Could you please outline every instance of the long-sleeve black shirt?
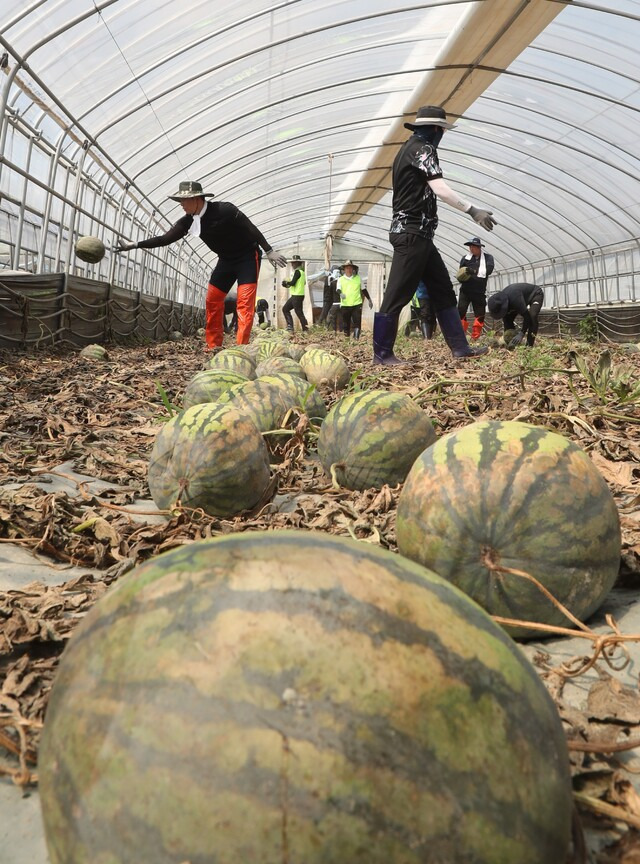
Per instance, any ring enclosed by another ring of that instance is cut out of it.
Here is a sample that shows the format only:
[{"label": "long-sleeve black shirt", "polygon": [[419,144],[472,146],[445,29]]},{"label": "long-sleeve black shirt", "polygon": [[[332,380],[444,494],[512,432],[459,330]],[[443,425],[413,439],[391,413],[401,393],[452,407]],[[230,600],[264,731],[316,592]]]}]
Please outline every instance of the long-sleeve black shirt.
[{"label": "long-sleeve black shirt", "polygon": [[531,328],[531,317],[528,308],[534,298],[539,299],[543,291],[539,287],[531,283],[513,283],[504,288],[500,293],[508,298],[508,310],[504,320],[513,322],[516,315],[520,314],[523,318],[523,331],[526,332]]},{"label": "long-sleeve black shirt", "polygon": [[[236,259],[251,253],[258,245],[267,253],[272,248],[259,230],[243,212],[230,202],[209,202],[201,219],[201,227],[200,238],[209,248],[221,258]],[[170,245],[186,236],[193,221],[193,215],[186,214],[164,234],[141,241],[137,244],[139,248],[155,248]]]},{"label": "long-sleeve black shirt", "polygon": [[471,256],[471,259],[464,256],[460,259],[459,267],[468,267],[474,274],[467,280],[461,284],[461,288],[467,296],[487,293],[486,292],[487,281],[494,269],[494,260],[492,255],[485,253],[485,257],[486,277],[478,277],[477,274],[480,264],[480,257]]}]

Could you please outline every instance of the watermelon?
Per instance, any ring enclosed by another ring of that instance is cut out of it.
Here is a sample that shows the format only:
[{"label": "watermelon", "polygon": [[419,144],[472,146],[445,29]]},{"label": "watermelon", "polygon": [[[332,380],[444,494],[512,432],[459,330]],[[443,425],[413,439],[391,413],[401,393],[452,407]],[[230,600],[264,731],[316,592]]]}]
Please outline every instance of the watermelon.
[{"label": "watermelon", "polygon": [[306,380],[306,376],[302,368],[299,363],[287,356],[275,356],[273,355],[261,361],[256,368],[256,374],[258,378],[264,376],[281,373],[292,375],[299,377]]},{"label": "watermelon", "polygon": [[50,864],[187,864],[335,864],[561,864],[568,853],[572,807],[568,754],[560,718],[549,695],[519,648],[482,610],[447,582],[396,554],[365,543],[312,531],[246,532],[190,543],[150,560],[119,580],[82,619],[62,657],[46,715],[39,760],[40,792]]},{"label": "watermelon", "polygon": [[281,387],[295,397],[297,404],[301,407],[311,420],[319,423],[327,414],[326,406],[321,396],[313,385],[297,376],[281,373],[265,376],[257,379],[267,384],[274,384]]},{"label": "watermelon", "polygon": [[[531,581],[494,569],[500,565],[524,571],[539,581],[578,618],[584,621],[600,606],[616,579],[620,563],[621,539],[618,513],[612,494],[586,453],[569,440],[543,428],[514,421],[479,421],[443,437],[416,460],[400,496],[397,513],[397,540],[400,553],[429,567],[459,587],[493,615],[525,621],[570,627],[572,623]],[[540,630],[513,625],[508,632],[523,637],[542,635]]]},{"label": "watermelon", "polygon": [[318,439],[318,454],[326,472],[334,477],[340,485],[353,490],[362,490],[373,487],[380,488],[385,484],[396,485],[404,481],[416,458],[437,439],[432,423],[424,411],[408,395],[379,390],[366,390],[349,394],[338,401],[331,409],[322,425]]},{"label": "watermelon", "polygon": [[106,350],[101,344],[91,344],[84,347],[80,352],[79,356],[85,359],[107,361],[109,358]]},{"label": "watermelon", "polygon": [[262,436],[250,418],[234,406],[209,403],[196,405],[174,416],[161,429],[155,441],[150,458],[148,481],[153,500],[159,509],[172,509],[179,502],[182,506],[202,509],[210,515],[228,518],[253,507],[265,496],[270,482],[270,473],[268,452]]},{"label": "watermelon", "polygon": [[183,407],[188,408],[201,403],[215,402],[220,394],[234,385],[248,381],[248,377],[238,372],[222,369],[209,369],[198,373],[191,378],[186,387],[183,399]]},{"label": "watermelon", "polygon": [[252,379],[256,377],[256,365],[255,361],[248,352],[233,348],[229,348],[215,354],[209,361],[208,365],[209,369],[215,369],[226,370],[240,374],[248,379]]},{"label": "watermelon", "polygon": [[271,383],[265,383],[263,378],[236,385],[220,396],[218,404],[230,404],[242,411],[250,417],[260,432],[264,434],[280,428],[290,410],[296,408],[298,403],[296,394],[289,392],[277,384]]},{"label": "watermelon", "polygon": [[196,330],[196,335],[200,337],[204,337],[206,334],[205,328],[201,327]]},{"label": "watermelon", "polygon": [[315,384],[325,383],[336,389],[342,389],[349,383],[350,377],[349,369],[342,358],[323,349],[310,349],[303,354],[299,362],[309,381]]},{"label": "watermelon", "polygon": [[176,330],[170,332],[169,337],[168,337],[170,341],[182,341],[184,338],[183,332]]},{"label": "watermelon", "polygon": [[504,331],[503,336],[503,347],[509,347],[511,341],[516,335],[518,331],[515,329],[509,329]]},{"label": "watermelon", "polygon": [[88,263],[98,263],[104,256],[106,251],[104,243],[98,237],[92,236],[79,237],[75,247],[75,254],[81,260]]},{"label": "watermelon", "polygon": [[287,357],[287,346],[282,340],[262,340],[257,343],[258,347],[257,355],[256,359],[258,364],[270,357],[274,357],[278,356]]},{"label": "watermelon", "polygon": [[308,350],[308,346],[300,345],[288,345],[287,352],[289,357],[297,362],[299,362],[304,353]]}]

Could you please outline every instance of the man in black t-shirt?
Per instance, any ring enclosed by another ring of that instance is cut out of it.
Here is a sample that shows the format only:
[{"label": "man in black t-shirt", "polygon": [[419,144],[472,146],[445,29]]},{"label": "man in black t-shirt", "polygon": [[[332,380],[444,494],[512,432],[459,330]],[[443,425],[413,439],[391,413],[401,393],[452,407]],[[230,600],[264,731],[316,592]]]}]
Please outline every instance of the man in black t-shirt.
[{"label": "man in black t-shirt", "polygon": [[470,357],[486,353],[486,348],[471,348],[468,344],[456,306],[456,296],[446,267],[433,241],[438,222],[437,198],[470,215],[485,230],[491,231],[496,223],[490,211],[479,209],[459,197],[444,180],[438,159],[437,148],[445,129],[454,128],[441,107],[426,106],[419,109],[414,123],[404,123],[414,133],[400,149],[393,163],[393,211],[389,239],[394,249],[391,269],[382,304],[374,319],[374,364],[395,365],[402,362],[393,353],[400,311],[411,299],[420,280],[425,282],[445,340],[455,357]]},{"label": "man in black t-shirt", "polygon": [[504,332],[515,329],[515,315],[521,315],[523,320],[522,328],[513,339],[508,347],[517,347],[526,335],[528,347],[533,347],[538,330],[538,319],[544,300],[544,290],[532,283],[514,283],[489,297],[488,308],[492,316],[497,319],[504,319]]},{"label": "man in black t-shirt", "polygon": [[185,215],[165,234],[135,243],[120,243],[113,250],[123,252],[138,248],[146,249],[167,246],[190,234],[200,238],[219,258],[210,278],[206,301],[206,325],[205,330],[207,345],[211,349],[223,344],[224,299],[233,285],[237,281],[237,313],[238,317],[237,344],[245,344],[249,342],[255,311],[255,300],[258,277],[263,250],[274,267],[285,267],[286,259],[271,247],[257,227],[234,205],[228,202],[214,202],[205,200],[214,196],[210,193],[205,193],[200,182],[186,181],[180,183],[178,192],[169,198],[182,204]]}]

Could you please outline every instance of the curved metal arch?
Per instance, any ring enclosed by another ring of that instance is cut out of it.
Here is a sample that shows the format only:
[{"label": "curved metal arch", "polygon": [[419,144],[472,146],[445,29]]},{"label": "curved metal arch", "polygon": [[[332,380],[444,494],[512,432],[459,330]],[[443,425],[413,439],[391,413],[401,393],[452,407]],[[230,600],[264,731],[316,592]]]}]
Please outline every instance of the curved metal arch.
[{"label": "curved metal arch", "polygon": [[[260,174],[244,179],[243,185],[249,184],[251,187],[259,177],[262,178],[267,177],[272,174],[281,174],[284,169],[278,168],[268,172],[263,172]],[[488,177],[489,180],[495,182],[495,178],[478,168],[471,167],[475,174]],[[500,182],[508,188],[520,191],[518,187],[502,178],[499,178]],[[318,156],[314,156],[313,159],[307,160],[301,160],[297,163],[293,163],[294,166],[300,166],[324,157]],[[564,233],[572,237],[579,245],[583,245],[582,242],[569,231],[567,229],[563,229]],[[527,176],[535,177],[536,176],[519,168],[515,169],[511,169],[518,173]],[[531,200],[536,200],[543,207],[547,206],[544,202],[535,196],[528,194],[528,198]],[[470,166],[467,165],[458,161],[452,162],[458,167],[468,170]],[[591,202],[587,202],[586,199],[582,199],[577,195],[573,197],[583,201],[587,206],[591,206],[594,209],[598,209]],[[355,152],[359,150],[364,151],[373,148],[369,147],[364,147],[360,148],[352,148],[345,152]],[[346,171],[339,172],[333,176],[347,176],[353,173],[353,171],[348,170]],[[491,164],[502,164],[496,159],[485,159]],[[605,211],[598,210],[601,216],[607,217],[613,220]],[[390,171],[391,166],[380,166],[380,171],[386,170]],[[463,183],[457,183],[456,185],[464,188],[468,188],[469,184]],[[554,225],[553,221],[547,217],[543,217],[552,225]],[[589,237],[591,236],[588,231],[583,230],[583,234]],[[518,153],[522,152],[517,148],[506,148],[509,149],[515,149]],[[304,182],[315,182],[316,177],[310,180]],[[499,198],[504,198],[504,196],[499,196],[495,193],[492,194]],[[456,153],[456,150],[449,150],[448,153]],[[535,157],[530,157],[539,161],[543,161]],[[548,181],[544,181],[549,185],[553,185]],[[622,228],[624,227],[618,224],[618,227]],[[595,238],[591,238],[595,244]],[[474,138],[479,136],[470,136]],[[273,194],[272,190],[269,194]],[[569,221],[568,217],[564,217]],[[556,225],[553,227],[561,227]],[[539,214],[536,214],[539,219]],[[555,188],[561,188],[560,186]]]},{"label": "curved metal arch", "polygon": [[[468,4],[469,0],[438,0],[438,2],[429,4],[419,3],[383,11],[378,13],[361,15],[306,30],[299,34],[294,34],[263,44],[259,48],[237,55],[232,59],[216,65],[189,77],[184,78],[171,87],[147,99],[145,102],[115,118],[112,125],[116,124],[152,102],[188,85],[192,82],[200,79],[233,63],[239,62],[282,45],[288,45],[299,40],[331,30],[336,30],[343,27],[382,18],[443,7]],[[167,56],[136,77],[137,81],[155,69],[173,60],[193,47],[189,46],[172,55]],[[109,95],[92,106],[92,110],[101,106],[106,101],[113,98],[131,82],[128,82],[110,93]],[[239,25],[236,23],[228,26],[227,30]],[[468,63],[459,68],[472,68]]]},{"label": "curved metal arch", "polygon": [[550,2],[559,3],[562,5],[583,8],[588,10],[622,17],[637,21],[640,20],[640,15],[635,15],[635,14],[600,6],[595,4],[588,3],[583,0],[570,0],[570,3],[565,0],[550,0]]},{"label": "curved metal arch", "polygon": [[[355,79],[351,79],[345,82],[340,82],[340,85],[333,84],[325,86],[327,87],[318,88],[312,91],[306,91],[295,96],[283,98],[283,99],[273,103],[273,105],[278,105],[296,99],[304,98],[305,95],[309,95],[311,93],[315,93],[320,92],[327,89],[335,89],[336,86],[341,86],[345,84],[351,84],[359,82],[363,80],[370,80],[370,76],[368,79],[359,78]],[[180,145],[178,149],[182,149],[191,145],[202,138],[212,134],[212,130],[208,130],[192,138]],[[324,106],[321,105],[319,106],[314,106],[294,112],[287,116],[293,117],[297,115],[307,113],[311,111],[315,111]],[[154,161],[142,171],[139,172],[135,175],[136,179],[140,177],[147,170],[163,161],[164,157]],[[236,122],[237,118],[233,118],[232,120],[226,121],[218,126],[215,130],[216,132]],[[552,139],[544,136],[538,135],[537,137],[543,140],[549,141],[555,144],[560,143]],[[351,99],[358,99],[362,98],[362,94],[352,96],[347,98]],[[185,164],[185,170],[188,170],[195,162]],[[483,121],[485,125],[489,126],[491,125],[500,126],[500,124],[490,123]],[[514,77],[523,77],[527,79],[527,80],[531,80],[530,76],[523,76],[517,75]],[[220,146],[209,152],[215,152],[216,149],[220,149],[224,145],[220,145]],[[596,158],[587,153],[582,153],[590,158]],[[394,142],[388,142],[388,146],[393,146]],[[567,145],[562,145],[569,149],[574,149],[576,148],[571,148]],[[196,163],[199,159],[204,157],[199,157],[195,161]],[[610,166],[618,170],[617,166],[612,166]],[[402,142],[397,142],[399,147]],[[526,153],[526,151],[517,151],[519,152]],[[628,175],[633,177],[634,180],[636,178],[632,175]],[[567,88],[572,90],[576,88]],[[530,133],[523,133],[521,134],[532,134]],[[323,103],[326,104],[332,104],[331,102],[329,103]],[[564,85],[556,85],[561,87]],[[333,104],[335,104],[335,100],[333,100]],[[457,68],[464,68],[462,67],[454,67]],[[467,134],[466,132],[461,134]],[[154,189],[152,192],[156,190]],[[511,129],[513,128],[509,127]]]},{"label": "curved metal arch", "polygon": [[[250,91],[257,86],[262,86],[282,77],[283,72],[279,69],[276,73],[264,77],[258,81],[253,81],[249,84],[220,99],[201,108],[184,118],[161,133],[149,140],[127,157],[126,162],[138,155],[148,146],[158,141],[179,127],[191,122],[201,115],[214,110],[224,104],[238,98],[242,94]],[[324,60],[336,60],[345,56],[349,56],[374,50],[370,46],[353,48],[347,51],[325,56]],[[417,39],[392,40],[374,47],[386,48],[390,45],[405,45],[422,41]],[[307,68],[315,66],[318,61],[310,61],[296,66],[287,68],[286,73],[295,73]],[[412,88],[402,88],[397,90],[384,91],[389,94],[403,92]],[[345,99],[337,102],[349,101]]]}]

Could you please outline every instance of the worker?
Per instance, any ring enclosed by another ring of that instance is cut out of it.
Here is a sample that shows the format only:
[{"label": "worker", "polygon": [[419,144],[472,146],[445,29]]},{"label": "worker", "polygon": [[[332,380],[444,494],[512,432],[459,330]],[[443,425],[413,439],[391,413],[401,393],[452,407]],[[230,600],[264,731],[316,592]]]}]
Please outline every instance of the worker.
[{"label": "worker", "polygon": [[266,323],[270,324],[269,307],[268,301],[263,298],[258,298],[256,302],[256,311],[258,319],[258,324],[261,325],[266,322]]},{"label": "worker", "polygon": [[429,340],[434,337],[437,324],[435,312],[428,296],[428,290],[423,280],[418,283],[418,287],[412,298],[410,305],[410,309],[411,317],[405,328],[405,336],[409,336],[411,332],[415,327],[419,327],[424,339]]},{"label": "worker", "polygon": [[484,245],[478,237],[473,237],[464,244],[469,250],[467,254],[460,259],[459,268],[457,276],[460,286],[458,301],[458,311],[466,334],[468,327],[466,315],[470,304],[473,308],[474,320],[471,336],[471,340],[476,340],[480,337],[484,324],[486,308],[486,297],[487,281],[494,268],[494,257],[488,253],[483,252]]},{"label": "worker", "polygon": [[403,362],[393,353],[400,311],[409,302],[421,278],[428,286],[430,299],[447,345],[455,358],[474,357],[487,352],[488,348],[473,348],[468,344],[457,309],[456,297],[446,266],[433,240],[438,223],[437,204],[439,198],[458,210],[468,213],[474,221],[490,232],[496,223],[490,210],[477,208],[463,199],[444,181],[438,158],[438,146],[445,131],[454,127],[440,106],[424,106],[419,109],[414,122],[404,124],[413,134],[401,147],[394,160],[392,172],[392,217],[389,237],[394,250],[390,273],[380,310],[374,317],[374,363],[393,366]]},{"label": "worker", "polygon": [[337,333],[338,328],[342,323],[341,309],[340,305],[341,301],[341,296],[337,290],[337,286],[341,273],[339,268],[335,267],[331,271],[328,278],[328,291],[332,299],[331,307],[327,316],[326,323],[327,329],[332,330]]},{"label": "worker", "polygon": [[544,300],[544,290],[532,283],[514,283],[488,297],[488,310],[495,319],[503,319],[505,332],[515,329],[515,319],[517,315],[522,315],[522,327],[513,338],[508,347],[513,348],[517,347],[526,336],[528,347],[533,347],[538,330],[539,322],[539,316]]},{"label": "worker", "polygon": [[362,282],[358,272],[359,268],[349,259],[340,268],[341,274],[337,281],[336,290],[340,296],[340,309],[342,317],[342,332],[349,338],[351,326],[353,323],[353,339],[359,339],[361,331],[361,325],[363,298],[367,299],[370,310],[374,306],[366,288],[362,286]]},{"label": "worker", "polygon": [[290,262],[295,269],[290,280],[282,280],[282,286],[289,288],[290,296],[282,308],[282,310],[286,323],[286,327],[289,332],[294,332],[294,323],[291,313],[292,309],[296,314],[301,324],[303,332],[308,330],[308,323],[303,310],[304,299],[306,284],[305,263],[299,256],[294,254]]},{"label": "worker", "polygon": [[[232,333],[237,334],[238,326],[237,303],[237,295],[229,293],[225,298],[224,303],[223,326],[224,333],[230,334]],[[230,315],[230,321],[227,319]]]},{"label": "worker", "polygon": [[224,301],[231,287],[237,282],[238,344],[248,344],[250,337],[254,315],[258,276],[263,251],[274,267],[285,267],[286,259],[271,247],[259,230],[242,211],[230,202],[214,202],[206,199],[214,197],[212,193],[205,193],[199,181],[182,181],[176,194],[168,198],[181,204],[185,214],[164,234],[135,243],[119,242],[113,251],[124,252],[139,248],[147,249],[167,246],[182,239],[188,234],[199,237],[211,251],[218,255],[218,260],[210,276],[206,300],[206,320],[205,335],[208,348],[214,349],[222,345],[223,333]]}]

